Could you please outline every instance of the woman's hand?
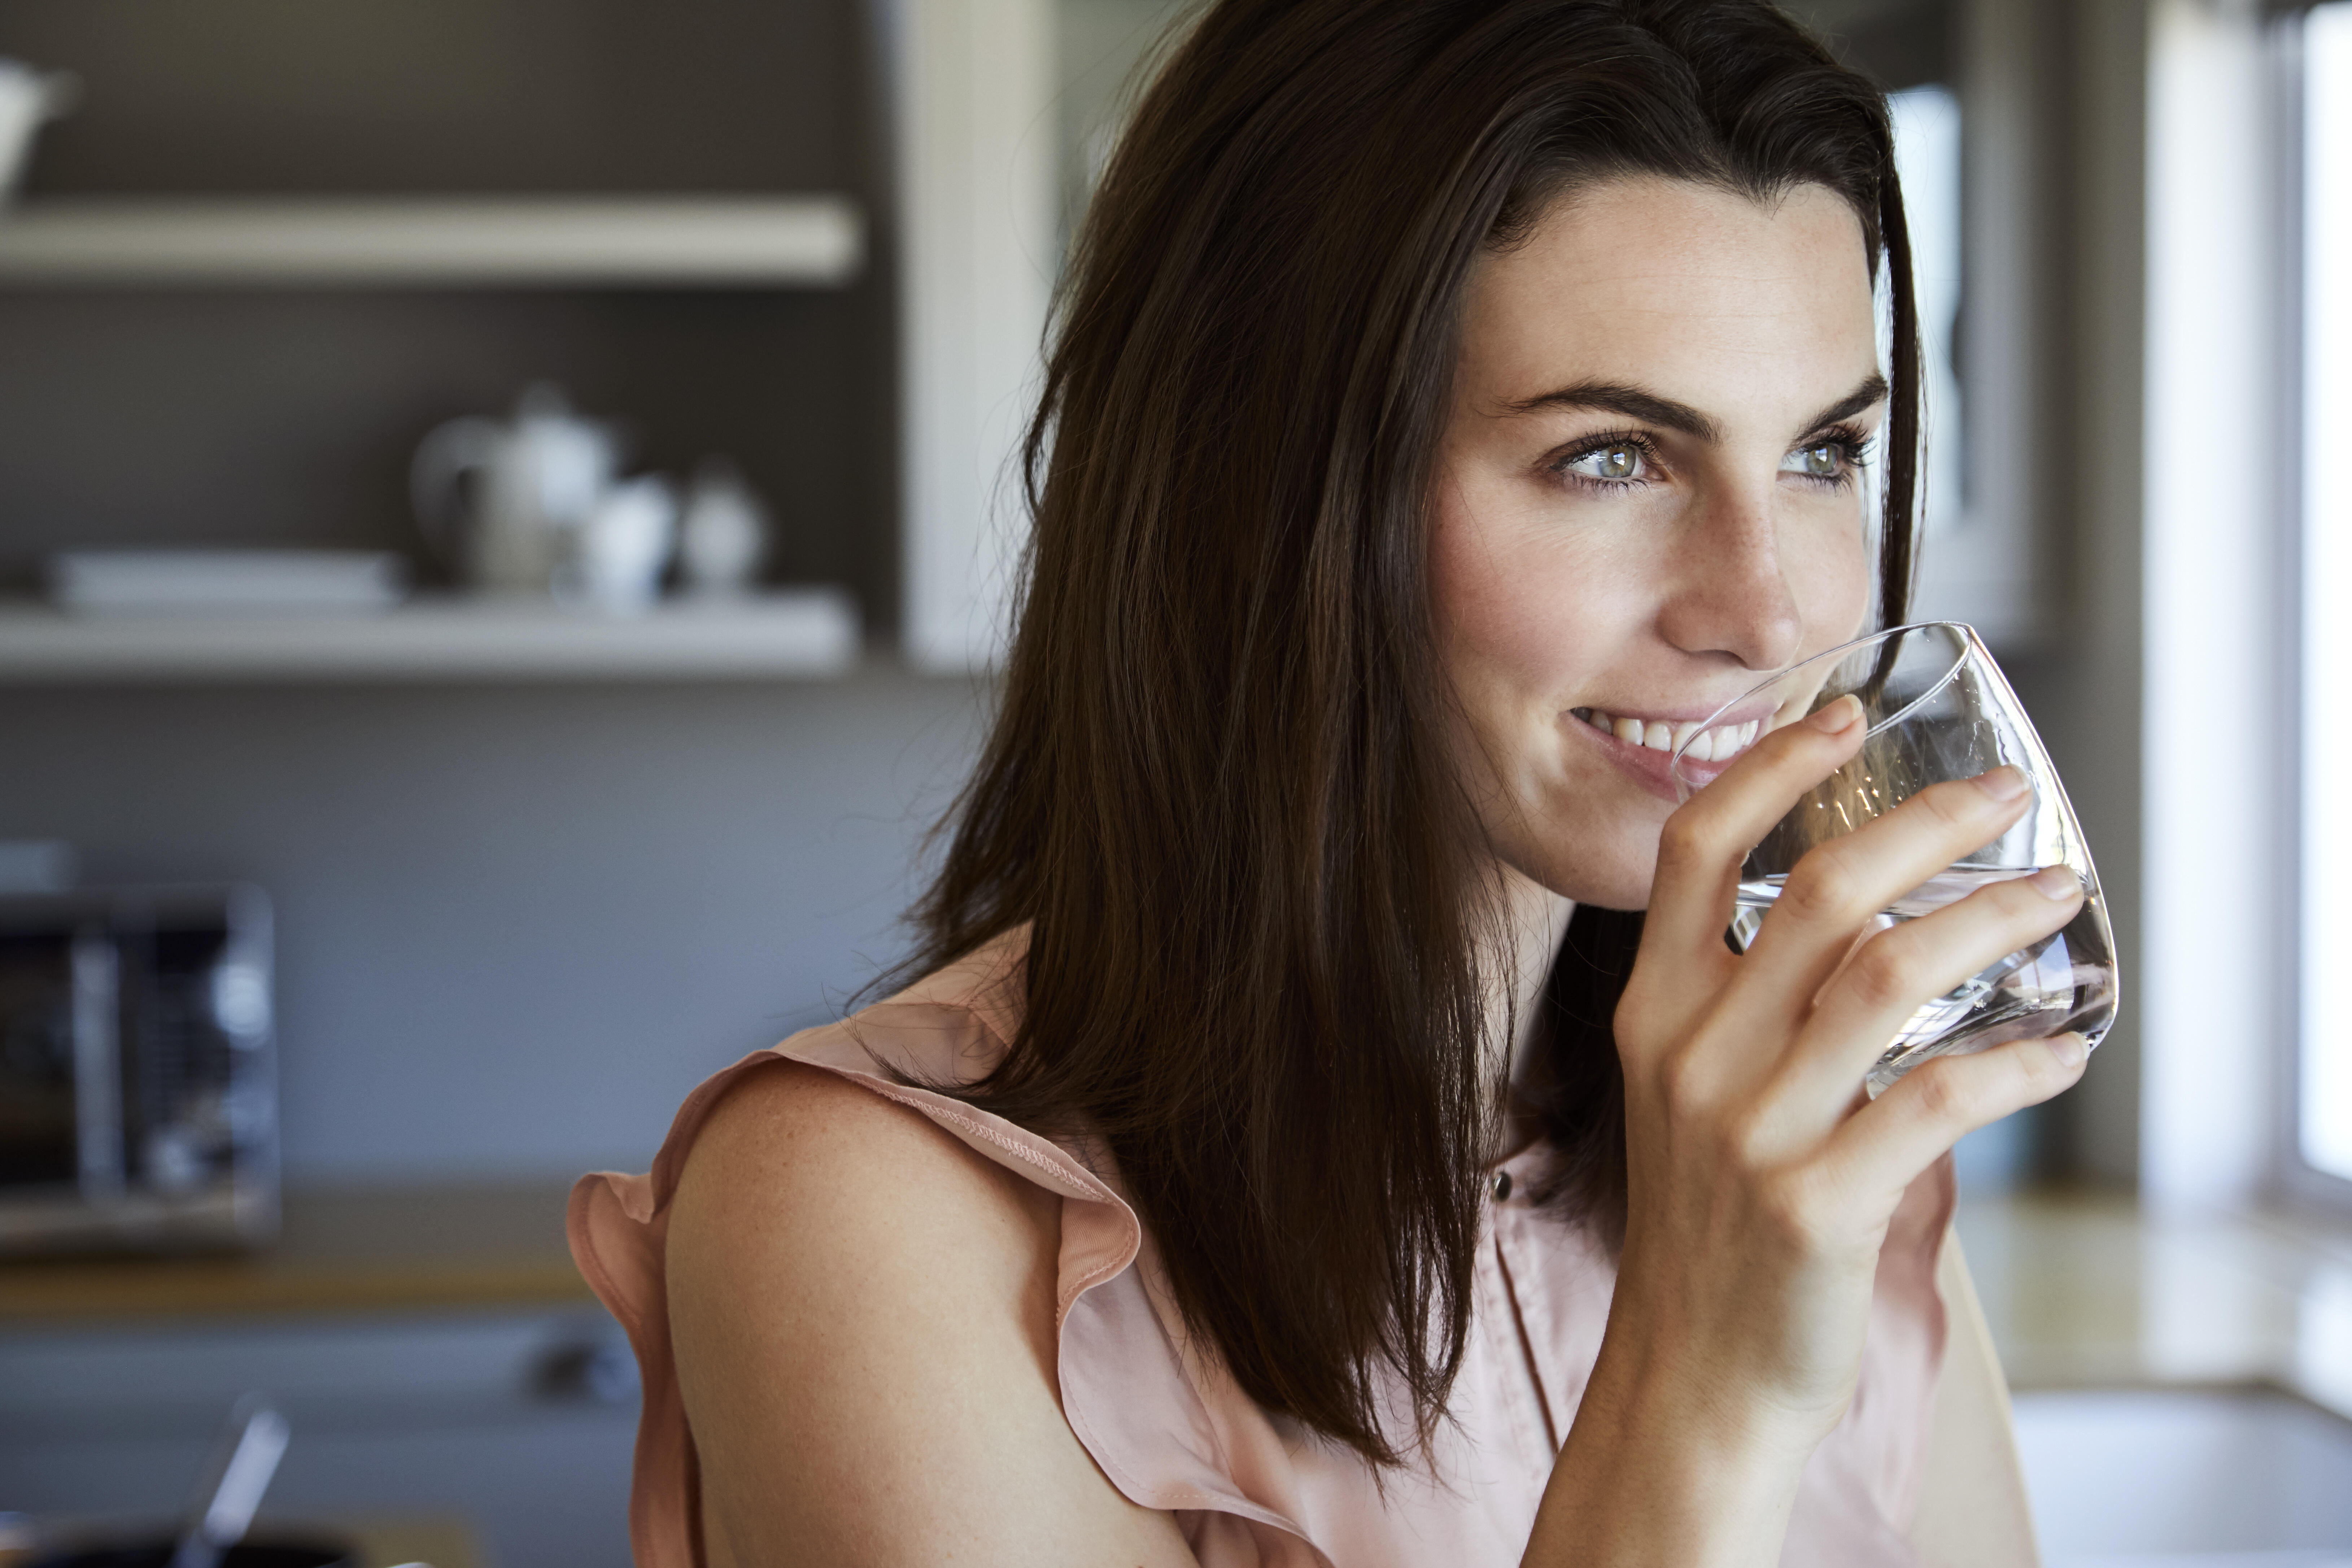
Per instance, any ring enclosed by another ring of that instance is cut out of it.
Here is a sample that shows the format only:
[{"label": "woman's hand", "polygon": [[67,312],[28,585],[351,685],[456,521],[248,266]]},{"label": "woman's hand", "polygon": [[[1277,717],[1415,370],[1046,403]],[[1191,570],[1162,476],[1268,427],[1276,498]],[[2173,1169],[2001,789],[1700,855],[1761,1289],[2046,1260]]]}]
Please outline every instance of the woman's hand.
[{"label": "woman's hand", "polygon": [[1796,868],[1748,954],[1733,955],[1723,942],[1745,853],[1807,791],[1855,753],[1864,734],[1859,705],[1847,698],[1761,742],[1667,822],[1640,954],[1614,1022],[1625,1080],[1629,1174],[1627,1234],[1607,1334],[1594,1374],[1548,1491],[1528,1563],[1774,1563],[1802,1463],[1844,1412],[1857,1375],[1879,1250],[1904,1189],[1963,1133],[2059,1092],[2080,1077],[2085,1052],[2078,1037],[2022,1041],[1922,1064],[1873,1102],[1859,1095],[1864,1075],[1916,1008],[2008,953],[2062,928],[2080,906],[2080,884],[2063,868],[1989,886],[1936,912],[1854,943],[1888,903],[2005,831],[2029,804],[2026,782],[2011,769],[1927,789],[1892,813],[1811,851]]}]

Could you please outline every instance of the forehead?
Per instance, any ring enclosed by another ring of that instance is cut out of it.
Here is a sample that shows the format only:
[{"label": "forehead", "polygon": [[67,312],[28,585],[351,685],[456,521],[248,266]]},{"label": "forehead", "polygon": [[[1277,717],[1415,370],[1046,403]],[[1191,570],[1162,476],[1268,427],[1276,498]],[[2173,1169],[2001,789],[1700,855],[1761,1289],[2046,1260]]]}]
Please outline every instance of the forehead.
[{"label": "forehead", "polygon": [[1774,393],[1818,406],[1825,385],[1840,393],[1875,366],[1873,294],[1860,223],[1843,198],[1819,185],[1799,185],[1770,203],[1682,181],[1641,177],[1600,182],[1555,203],[1519,245],[1483,256],[1471,282],[1464,319],[1464,392],[1477,400],[1517,401],[1569,383],[1593,378],[1637,385],[1726,416],[1739,403]]}]

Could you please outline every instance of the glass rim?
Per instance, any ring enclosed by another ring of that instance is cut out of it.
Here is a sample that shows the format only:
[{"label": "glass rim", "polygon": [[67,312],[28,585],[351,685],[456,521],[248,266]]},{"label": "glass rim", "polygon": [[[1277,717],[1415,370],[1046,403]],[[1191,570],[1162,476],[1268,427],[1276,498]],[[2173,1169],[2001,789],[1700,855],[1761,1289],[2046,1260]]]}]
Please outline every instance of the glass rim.
[{"label": "glass rim", "polygon": [[1981,638],[1972,625],[1948,619],[1903,624],[1854,638],[1777,670],[1721,705],[1669,754],[1669,773],[1679,780],[1685,754],[1691,742],[1712,727],[1715,720],[1799,670],[1829,659],[1842,662],[1858,650],[1900,635],[1933,629],[1949,630],[1958,634],[1960,647],[1950,667],[1903,707],[1871,725],[1864,734],[1864,741],[1881,734],[1907,718],[1955,680],[1971,652],[1982,647]]}]

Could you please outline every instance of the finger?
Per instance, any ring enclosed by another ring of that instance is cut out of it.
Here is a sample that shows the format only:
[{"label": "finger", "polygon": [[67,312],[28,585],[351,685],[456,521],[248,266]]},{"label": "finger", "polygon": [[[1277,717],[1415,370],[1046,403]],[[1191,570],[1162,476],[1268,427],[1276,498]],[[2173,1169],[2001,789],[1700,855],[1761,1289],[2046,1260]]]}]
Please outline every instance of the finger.
[{"label": "finger", "polygon": [[1669,965],[1687,963],[1694,954],[1721,951],[1739,869],[1749,850],[1808,792],[1853,756],[1865,732],[1860,701],[1847,696],[1802,721],[1766,735],[1669,818],[1662,834],[1656,870],[1640,947],[1644,957],[1657,952]]},{"label": "finger", "polygon": [[2083,904],[2083,883],[2068,868],[2055,865],[2033,875],[1989,885],[1941,910],[1869,937],[1827,984],[1785,1069],[1793,1104],[1818,1104],[1826,1121],[1842,1117],[1854,1087],[1922,1005],[1948,992],[1999,961],[2061,930]]},{"label": "finger", "polygon": [[2078,1081],[2087,1057],[2087,1047],[2080,1036],[2012,1041],[1973,1055],[1937,1058],[1913,1069],[1878,1098],[1849,1117],[1832,1136],[1827,1152],[1831,1178],[1857,1184],[1906,1185],[1968,1132],[2053,1096]]},{"label": "finger", "polygon": [[2003,766],[1976,778],[1936,784],[1910,797],[1894,811],[1808,851],[1790,873],[1752,945],[1740,978],[1744,1005],[1762,1009],[1762,1016],[1792,1022],[1804,1016],[1869,920],[2004,831],[2021,816],[2032,797],[2031,786],[2018,768]]}]

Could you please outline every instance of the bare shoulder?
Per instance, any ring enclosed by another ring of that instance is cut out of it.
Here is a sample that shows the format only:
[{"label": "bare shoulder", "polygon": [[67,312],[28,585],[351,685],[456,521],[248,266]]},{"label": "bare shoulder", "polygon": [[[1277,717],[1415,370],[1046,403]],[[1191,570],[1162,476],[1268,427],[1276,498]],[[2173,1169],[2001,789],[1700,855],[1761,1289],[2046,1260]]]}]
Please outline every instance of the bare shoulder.
[{"label": "bare shoulder", "polygon": [[791,1237],[790,1257],[803,1259],[822,1251],[830,1239],[856,1238],[860,1253],[879,1266],[896,1252],[889,1239],[929,1231],[972,1238],[956,1251],[1010,1264],[1009,1252],[1032,1257],[1058,1247],[1058,1199],[974,1152],[921,1115],[824,1069],[780,1059],[775,1065],[748,1073],[711,1111],[689,1152],[673,1207],[673,1261],[682,1228],[690,1242],[708,1222],[718,1222],[727,1239],[713,1256],[740,1261],[750,1243],[780,1227]]},{"label": "bare shoulder", "polygon": [[680,1386],[701,1466],[714,1562],[816,1561],[877,1564],[944,1561],[950,1544],[985,1559],[1094,1560],[1112,1552],[1141,1564],[1192,1562],[1170,1519],[1129,1503],[1097,1468],[1061,1415],[1055,1317],[1060,1199],[974,1152],[922,1115],[818,1068],[782,1063],[747,1075],[713,1110],[691,1150],[669,1213],[668,1294]]}]

